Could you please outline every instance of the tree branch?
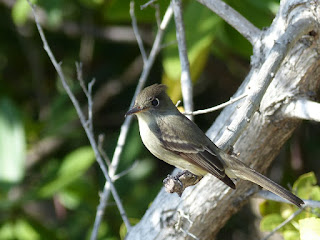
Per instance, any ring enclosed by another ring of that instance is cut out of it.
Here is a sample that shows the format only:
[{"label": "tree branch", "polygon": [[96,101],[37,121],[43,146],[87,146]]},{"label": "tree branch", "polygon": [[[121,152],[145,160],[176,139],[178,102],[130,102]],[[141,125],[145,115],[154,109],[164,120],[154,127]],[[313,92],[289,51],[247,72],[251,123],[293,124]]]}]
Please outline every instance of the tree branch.
[{"label": "tree branch", "polygon": [[233,120],[229,126],[225,130],[219,140],[216,144],[225,150],[229,146],[233,146],[248,125],[253,116],[254,113],[259,109],[260,103],[269,85],[276,75],[279,68],[283,60],[287,55],[288,52],[299,38],[300,39],[302,35],[307,33],[314,28],[314,23],[310,18],[306,18],[303,16],[299,16],[302,17],[289,26],[283,34],[274,44],[268,56],[258,71],[254,72],[251,78],[252,85],[250,82],[245,91],[248,95],[247,97],[236,112]]},{"label": "tree branch", "polygon": [[315,121],[320,122],[320,104],[309,100],[307,99],[297,99],[289,102],[283,109],[283,113],[286,117],[300,119]]},{"label": "tree branch", "polygon": [[243,94],[235,98],[231,98],[230,100],[226,102],[213,107],[207,109],[199,110],[191,112],[185,112],[182,114],[189,115],[197,115],[204,114],[216,111],[234,103],[246,97],[247,95],[248,94]]},{"label": "tree branch", "polygon": [[143,44],[141,36],[139,32],[138,26],[137,25],[137,21],[135,16],[134,7],[134,1],[131,1],[130,4],[130,14],[132,21],[132,26],[135,36],[137,42],[139,47],[144,64],[146,64],[147,58],[146,52],[144,47]]},{"label": "tree branch", "polygon": [[[188,112],[193,112],[193,92],[191,76],[190,71],[190,66],[188,58],[187,48],[186,43],[184,26],[183,22],[182,13],[181,0],[172,0],[171,4],[172,4],[175,20],[176,29],[176,33],[178,45],[181,68],[181,87],[184,105],[185,110]],[[187,116],[192,120],[192,115]]]},{"label": "tree branch", "polygon": [[250,42],[253,47],[259,39],[261,34],[261,31],[251,23],[239,13],[229,6],[224,2],[220,0],[196,0],[199,2],[204,5],[210,9],[218,15],[234,28]]},{"label": "tree branch", "polygon": [[[93,114],[101,110],[104,105],[114,96],[120,93],[124,88],[132,83],[139,75],[143,67],[142,59],[141,56],[136,58],[120,76],[114,79],[111,79],[108,81],[98,89],[96,91],[92,101],[94,102],[93,108],[92,110]],[[34,144],[34,146],[28,151],[26,161],[28,169],[31,168],[38,162],[54,152],[63,145],[66,139],[59,136],[61,135],[60,131],[65,135],[79,125],[79,119],[68,122],[64,125],[58,133],[54,136],[47,137]],[[82,110],[85,114],[87,112],[88,106],[83,106]]]}]

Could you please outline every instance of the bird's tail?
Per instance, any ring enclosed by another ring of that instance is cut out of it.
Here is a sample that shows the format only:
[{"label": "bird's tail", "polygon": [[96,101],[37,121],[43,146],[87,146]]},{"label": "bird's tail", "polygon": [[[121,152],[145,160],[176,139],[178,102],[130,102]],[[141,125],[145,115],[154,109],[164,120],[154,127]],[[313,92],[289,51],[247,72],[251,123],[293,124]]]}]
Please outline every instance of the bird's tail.
[{"label": "bird's tail", "polygon": [[233,167],[231,167],[232,172],[239,178],[250,181],[264,188],[285,199],[294,204],[300,208],[301,208],[304,203],[301,199],[289,191],[258,172],[253,169],[252,169],[247,166],[242,162],[236,158],[232,156],[229,155],[229,157],[232,157]]}]

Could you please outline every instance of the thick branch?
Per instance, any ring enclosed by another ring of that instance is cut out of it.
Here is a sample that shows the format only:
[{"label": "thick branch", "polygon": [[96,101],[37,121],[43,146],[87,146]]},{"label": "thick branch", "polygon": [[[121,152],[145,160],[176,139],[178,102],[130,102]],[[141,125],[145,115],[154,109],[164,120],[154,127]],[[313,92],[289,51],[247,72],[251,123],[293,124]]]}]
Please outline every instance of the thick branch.
[{"label": "thick branch", "polygon": [[268,56],[260,69],[251,76],[251,80],[252,84],[248,85],[246,89],[248,96],[237,111],[232,122],[226,129],[217,143],[217,145],[225,149],[236,142],[248,125],[254,113],[259,109],[260,103],[269,85],[275,76],[279,68],[291,47],[304,34],[308,33],[314,26],[309,18],[302,18],[287,28],[285,33],[276,41]]},{"label": "thick branch", "polygon": [[320,122],[320,104],[306,99],[298,99],[293,101],[292,101],[285,106],[284,106],[283,110],[283,114],[288,117],[291,118],[301,119],[315,121]]}]

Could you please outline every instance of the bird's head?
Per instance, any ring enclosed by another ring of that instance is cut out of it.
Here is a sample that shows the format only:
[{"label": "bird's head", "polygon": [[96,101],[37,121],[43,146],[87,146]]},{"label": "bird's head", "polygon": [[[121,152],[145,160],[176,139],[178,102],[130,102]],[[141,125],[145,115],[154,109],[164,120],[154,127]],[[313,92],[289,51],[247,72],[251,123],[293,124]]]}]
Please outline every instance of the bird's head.
[{"label": "bird's head", "polygon": [[140,92],[135,101],[133,108],[126,113],[126,116],[134,114],[139,114],[145,112],[155,113],[158,112],[164,112],[168,110],[176,109],[174,104],[173,104],[171,100],[166,93],[167,86],[162,84],[154,84],[148,87],[147,87]]}]

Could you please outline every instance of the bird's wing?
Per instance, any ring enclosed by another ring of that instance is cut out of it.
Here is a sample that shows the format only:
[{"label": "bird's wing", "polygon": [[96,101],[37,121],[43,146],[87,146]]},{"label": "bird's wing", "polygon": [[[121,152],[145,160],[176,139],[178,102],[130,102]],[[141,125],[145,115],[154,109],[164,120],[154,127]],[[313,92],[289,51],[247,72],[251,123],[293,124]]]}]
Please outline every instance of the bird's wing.
[{"label": "bird's wing", "polygon": [[[205,170],[213,175],[218,178],[232,188],[235,188],[235,186],[231,179],[225,174],[224,166],[222,162],[217,156],[218,152],[218,148],[207,137],[198,126],[182,115],[182,118],[173,114],[170,118],[169,122],[167,118],[166,121],[158,121],[160,132],[160,140],[164,148],[175,153],[179,155],[184,159],[197,166]],[[177,120],[179,122],[177,125]]]}]

